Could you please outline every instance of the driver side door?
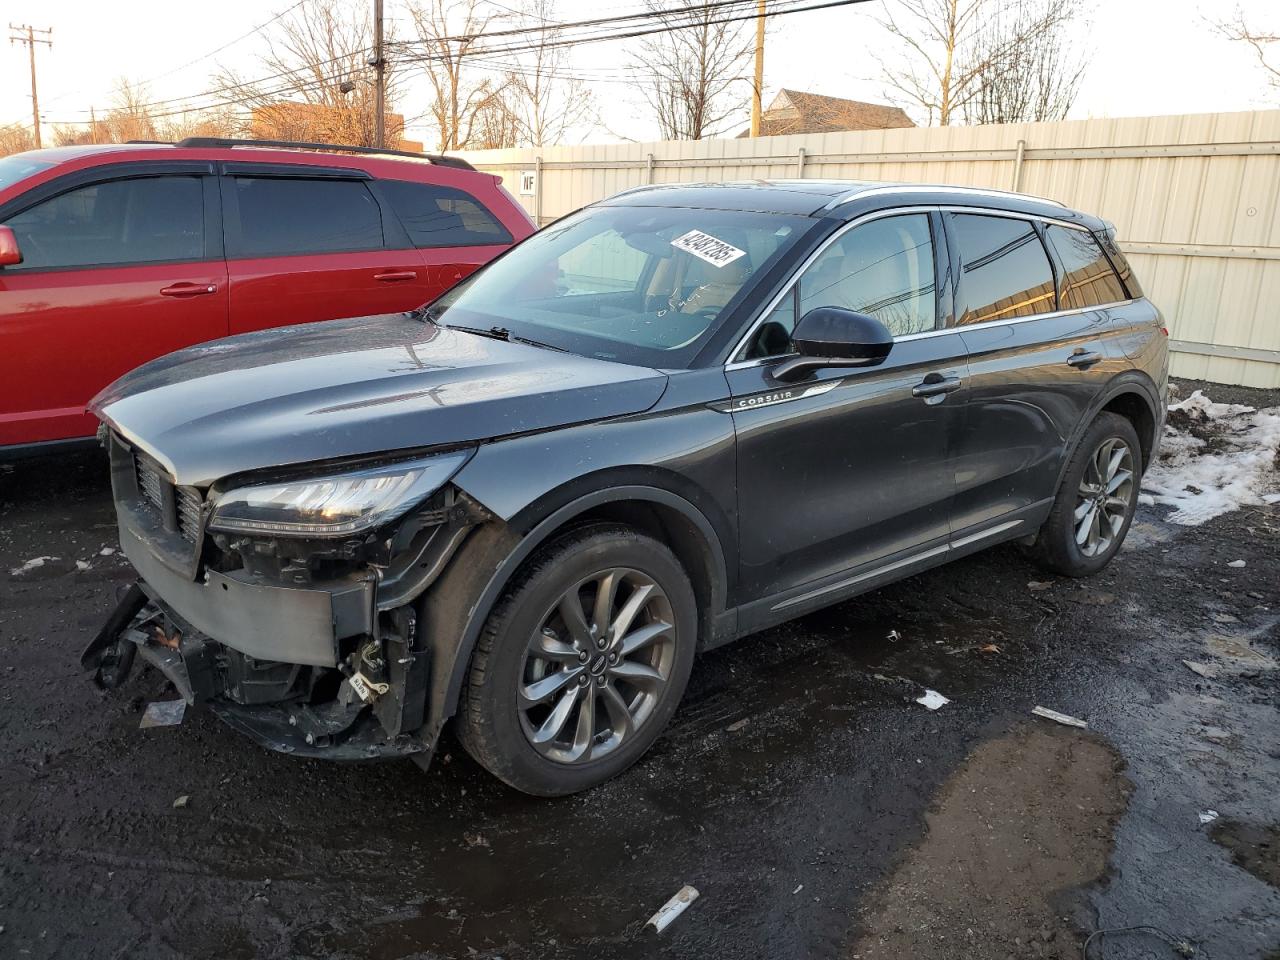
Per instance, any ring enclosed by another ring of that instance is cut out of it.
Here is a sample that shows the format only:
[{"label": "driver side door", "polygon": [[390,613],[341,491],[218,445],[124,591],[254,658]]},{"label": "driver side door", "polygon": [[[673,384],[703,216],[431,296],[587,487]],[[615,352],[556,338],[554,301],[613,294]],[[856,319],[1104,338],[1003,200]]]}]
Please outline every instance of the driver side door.
[{"label": "driver side door", "polygon": [[[831,602],[865,582],[947,551],[955,477],[952,451],[961,426],[967,371],[964,343],[950,328],[950,278],[938,214],[915,211],[878,213],[833,235],[747,340],[741,356],[726,367],[736,436],[740,539],[740,581],[745,599],[759,600],[747,612],[752,630]],[[792,349],[788,335],[800,316],[819,306],[835,306],[875,316],[896,336],[888,357],[876,367],[825,369],[797,383],[779,383],[770,374]]]}]

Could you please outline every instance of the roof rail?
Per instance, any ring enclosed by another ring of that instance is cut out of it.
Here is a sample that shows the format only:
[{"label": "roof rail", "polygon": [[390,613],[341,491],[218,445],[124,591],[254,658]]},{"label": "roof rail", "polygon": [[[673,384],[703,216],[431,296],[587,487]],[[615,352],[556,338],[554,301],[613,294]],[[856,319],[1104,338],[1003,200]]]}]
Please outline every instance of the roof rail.
[{"label": "roof rail", "polygon": [[981,196],[999,198],[1016,198],[1037,201],[1065,209],[1065,204],[1054,199],[1001,190],[939,184],[918,184],[887,183],[877,185],[861,186],[834,198],[821,209],[828,210],[833,209],[866,196],[887,193],[953,193],[968,196]]},{"label": "roof rail", "polygon": [[426,160],[434,164],[468,170],[476,169],[468,162],[460,158],[407,151],[339,144],[261,139],[246,139],[207,137],[189,137],[172,144],[177,148],[206,148],[262,147],[341,152],[365,155],[384,155]]}]

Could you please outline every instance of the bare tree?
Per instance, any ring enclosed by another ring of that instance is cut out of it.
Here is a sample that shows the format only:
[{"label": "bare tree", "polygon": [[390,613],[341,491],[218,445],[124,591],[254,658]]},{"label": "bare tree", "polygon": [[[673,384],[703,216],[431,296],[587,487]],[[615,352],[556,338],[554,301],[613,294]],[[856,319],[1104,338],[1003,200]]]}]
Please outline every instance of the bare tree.
[{"label": "bare tree", "polygon": [[880,25],[897,39],[899,48],[879,61],[886,80],[900,101],[922,112],[931,124],[947,125],[964,116],[984,87],[1005,70],[1027,64],[1013,55],[1017,49],[1062,29],[1079,14],[1081,0],[1046,0],[1016,4],[1036,12],[1004,18],[1006,25],[994,35],[985,25],[995,18],[1003,0],[890,0]]},{"label": "bare tree", "polygon": [[718,23],[723,10],[708,5],[707,0],[678,0],[673,4],[658,0],[646,0],[657,21],[665,25],[667,31],[647,37],[642,43],[643,55],[633,63],[644,94],[658,122],[663,139],[701,139],[724,131],[726,122],[738,114],[751,88],[747,68],[753,45],[742,23]]},{"label": "bare tree", "polygon": [[147,89],[145,85],[122,76],[115,81],[111,108],[103,119],[98,123],[102,142],[124,143],[133,140],[157,140],[157,130],[147,102]]},{"label": "bare tree", "polygon": [[984,65],[976,74],[976,91],[962,106],[963,115],[970,123],[1008,123],[1064,120],[1073,103],[1088,63],[1087,54],[1072,51],[1060,28],[1037,28],[1046,23],[1060,24],[1074,18],[1079,7],[1079,0],[1013,0],[998,8],[980,29],[969,55],[971,62]]},{"label": "bare tree", "polygon": [[[227,101],[248,105],[254,110],[249,129],[256,137],[321,141],[364,146],[375,145],[375,92],[369,59],[372,55],[372,28],[362,6],[358,9],[340,0],[312,0],[277,22],[266,36],[267,49],[260,59],[260,68],[269,78],[248,82],[231,70],[221,69],[215,77],[215,87]],[[403,133],[390,112],[385,118],[387,146],[396,146]],[[387,72],[386,106],[389,111],[400,94],[395,73]]]},{"label": "bare tree", "polygon": [[425,53],[426,75],[431,93],[428,112],[438,131],[438,147],[441,151],[462,149],[473,145],[482,112],[492,109],[505,84],[482,77],[477,80],[474,59],[485,31],[502,16],[491,11],[478,0],[423,0],[410,7],[419,42]]},{"label": "bare tree", "polygon": [[539,21],[540,25],[530,39],[533,49],[518,59],[518,68],[509,75],[507,85],[511,92],[510,105],[519,122],[519,141],[530,146],[545,146],[564,142],[572,130],[595,120],[595,111],[592,94],[579,79],[569,74],[568,47],[559,44],[563,32],[554,20],[554,0],[528,0],[523,11],[528,18]]},{"label": "bare tree", "polygon": [[1274,93],[1280,96],[1280,32],[1266,30],[1248,22],[1242,10],[1238,6],[1234,11],[1231,18],[1214,24],[1219,33],[1231,40],[1243,43],[1249,46],[1266,76],[1267,82]]},{"label": "bare tree", "polygon": [[514,87],[509,79],[476,107],[470,145],[472,149],[498,149],[516,147],[521,142],[522,122],[515,106]]},{"label": "bare tree", "polygon": [[34,142],[31,130],[20,124],[12,124],[0,127],[0,157],[29,150],[34,149]]}]

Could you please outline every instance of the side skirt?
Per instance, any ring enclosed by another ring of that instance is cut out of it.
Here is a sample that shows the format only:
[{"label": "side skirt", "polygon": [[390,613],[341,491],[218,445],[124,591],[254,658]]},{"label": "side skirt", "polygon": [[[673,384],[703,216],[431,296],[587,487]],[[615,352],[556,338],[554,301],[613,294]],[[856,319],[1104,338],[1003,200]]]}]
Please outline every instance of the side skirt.
[{"label": "side skirt", "polygon": [[1016,512],[955,533],[947,540],[923,544],[913,549],[793,589],[742,605],[738,609],[738,638],[851,598],[997,544],[1031,535],[1042,525],[1052,505],[1052,499],[1046,499]]}]

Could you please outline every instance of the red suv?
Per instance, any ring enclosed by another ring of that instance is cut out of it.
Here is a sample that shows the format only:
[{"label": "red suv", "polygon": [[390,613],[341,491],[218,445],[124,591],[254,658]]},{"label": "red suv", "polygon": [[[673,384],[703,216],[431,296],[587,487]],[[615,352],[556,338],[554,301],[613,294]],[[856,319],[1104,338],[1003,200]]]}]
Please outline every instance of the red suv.
[{"label": "red suv", "polygon": [[495,176],[479,173],[460,159],[313,144],[192,138],[173,144],[132,144],[50,149],[0,157],[0,454],[52,447],[94,435],[96,421],[84,407],[100,389],[141,363],[185,346],[238,333],[297,323],[406,311],[427,302],[534,230],[532,222]]}]

